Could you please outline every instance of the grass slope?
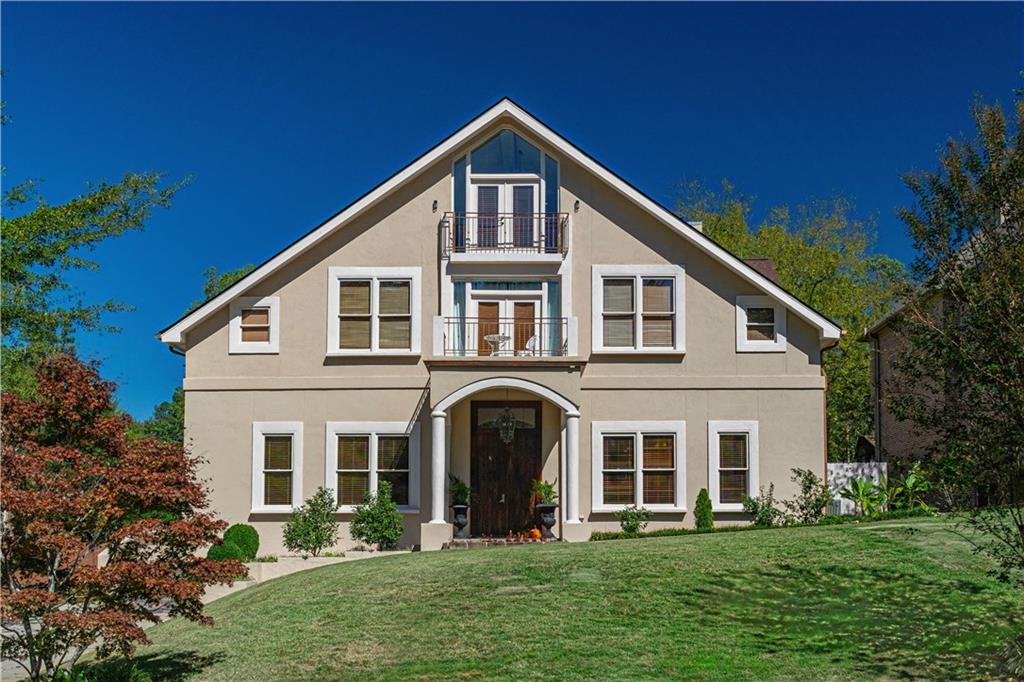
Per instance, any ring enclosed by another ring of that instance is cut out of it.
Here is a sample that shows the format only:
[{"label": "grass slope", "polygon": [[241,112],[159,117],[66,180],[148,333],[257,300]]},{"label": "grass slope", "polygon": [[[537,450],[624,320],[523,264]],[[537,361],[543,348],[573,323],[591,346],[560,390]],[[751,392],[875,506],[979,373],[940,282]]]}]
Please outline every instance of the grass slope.
[{"label": "grass slope", "polygon": [[983,565],[939,518],[852,526],[814,527],[727,534],[405,555],[324,567],[255,586],[211,604],[212,629],[174,620],[149,631],[154,644],[139,651],[140,665],[161,679],[247,680],[266,679],[719,679],[724,680],[809,679],[984,679],[998,676],[997,649],[1009,636],[1008,616],[1024,616],[1019,594],[985,577]]}]

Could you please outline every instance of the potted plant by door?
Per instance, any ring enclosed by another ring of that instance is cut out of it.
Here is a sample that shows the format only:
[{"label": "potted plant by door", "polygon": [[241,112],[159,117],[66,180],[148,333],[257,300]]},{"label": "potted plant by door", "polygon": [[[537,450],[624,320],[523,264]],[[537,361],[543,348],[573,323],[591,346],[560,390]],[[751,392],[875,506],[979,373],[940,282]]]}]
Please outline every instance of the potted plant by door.
[{"label": "potted plant by door", "polygon": [[541,516],[542,539],[555,539],[551,529],[556,521],[555,514],[558,507],[558,494],[556,482],[549,482],[541,479],[537,479],[531,482],[531,493],[535,502],[535,507]]},{"label": "potted plant by door", "polygon": [[468,511],[470,502],[471,490],[470,486],[456,476],[449,474],[450,485],[449,490],[453,515],[453,523],[455,527],[455,531],[453,535],[454,539],[463,539],[466,537],[464,529],[468,523]]}]

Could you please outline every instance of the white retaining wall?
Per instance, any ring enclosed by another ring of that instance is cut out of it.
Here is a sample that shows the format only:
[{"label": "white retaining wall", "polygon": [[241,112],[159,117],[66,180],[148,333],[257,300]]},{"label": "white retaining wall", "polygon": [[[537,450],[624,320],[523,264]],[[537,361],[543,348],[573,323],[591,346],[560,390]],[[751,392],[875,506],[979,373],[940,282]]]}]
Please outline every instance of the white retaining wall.
[{"label": "white retaining wall", "polygon": [[840,498],[840,492],[846,488],[851,480],[856,478],[869,479],[878,484],[887,477],[887,464],[883,462],[829,462],[827,466],[829,488],[832,495],[832,500],[829,510],[831,514],[854,514],[854,502]]}]

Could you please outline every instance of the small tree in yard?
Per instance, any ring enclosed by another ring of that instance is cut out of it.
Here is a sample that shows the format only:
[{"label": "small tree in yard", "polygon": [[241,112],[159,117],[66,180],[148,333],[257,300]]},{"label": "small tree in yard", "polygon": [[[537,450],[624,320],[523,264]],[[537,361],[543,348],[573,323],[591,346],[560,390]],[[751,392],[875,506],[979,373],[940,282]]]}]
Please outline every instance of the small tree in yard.
[{"label": "small tree in yard", "polygon": [[828,486],[812,471],[804,469],[794,468],[791,480],[799,485],[799,492],[795,500],[784,500],[783,504],[789,516],[798,523],[809,524],[817,523],[822,517],[831,499],[831,495]]},{"label": "small tree in yard", "polygon": [[350,530],[352,537],[368,544],[376,544],[380,550],[396,549],[404,531],[402,516],[396,504],[391,498],[392,488],[390,482],[380,480],[376,495],[367,491],[363,504],[356,508],[355,515]]},{"label": "small tree in yard", "polygon": [[706,488],[702,488],[697,498],[695,509],[695,522],[697,530],[702,531],[709,531],[713,529],[713,515],[712,506],[708,492]]},{"label": "small tree in yard", "polygon": [[338,524],[335,517],[337,507],[334,494],[321,486],[300,508],[293,513],[287,522],[284,531],[284,544],[287,549],[316,557],[325,549],[334,545],[338,537]]},{"label": "small tree in yard", "polygon": [[[0,592],[4,658],[17,661],[34,681],[61,675],[60,667],[74,665],[88,647],[97,643],[100,657],[113,653],[131,654],[136,644],[148,642],[139,621],[157,622],[156,607],[169,604],[169,614],[208,624],[200,598],[208,585],[229,582],[246,571],[238,561],[216,562],[197,556],[198,549],[215,542],[226,524],[203,512],[208,500],[192,460],[181,445],[127,436],[130,417],[114,413],[113,383],[102,381],[95,366],[84,365],[68,354],[47,358],[36,370],[34,396],[28,400],[6,391],[2,397],[2,533],[0,541]],[[86,556],[104,549],[109,553],[108,563],[100,568],[86,565]]]}]

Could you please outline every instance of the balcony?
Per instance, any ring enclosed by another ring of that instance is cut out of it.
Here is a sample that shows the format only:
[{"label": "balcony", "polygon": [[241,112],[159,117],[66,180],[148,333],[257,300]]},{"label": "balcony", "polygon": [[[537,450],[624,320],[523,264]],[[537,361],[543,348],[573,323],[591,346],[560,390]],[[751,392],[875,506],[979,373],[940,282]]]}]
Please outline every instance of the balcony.
[{"label": "balcony", "polygon": [[567,226],[570,214],[563,213],[521,214],[481,213],[446,213],[441,221],[442,257],[455,261],[475,262],[496,261],[560,261],[567,253]]},{"label": "balcony", "polygon": [[435,316],[433,332],[435,357],[493,359],[499,358],[532,359],[576,357],[577,353],[578,324],[576,317],[546,318],[508,318],[498,317],[480,318]]}]

